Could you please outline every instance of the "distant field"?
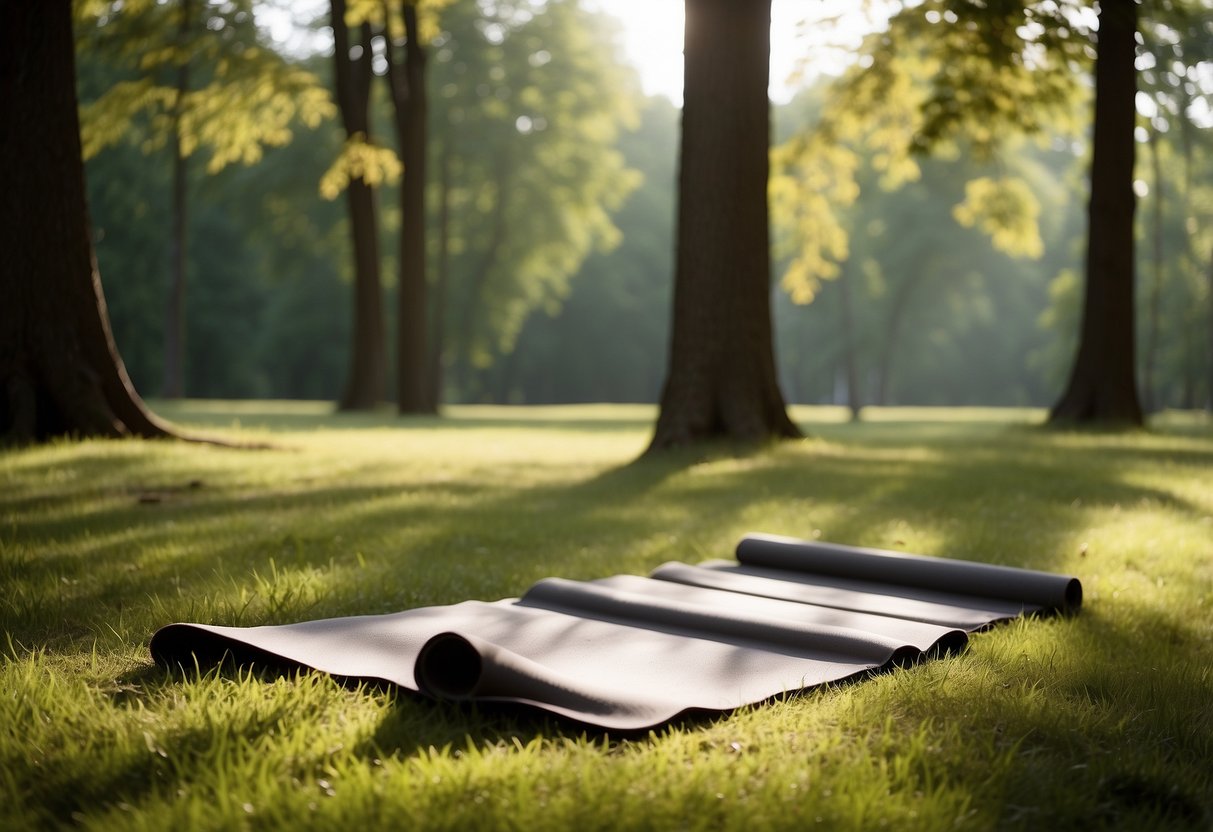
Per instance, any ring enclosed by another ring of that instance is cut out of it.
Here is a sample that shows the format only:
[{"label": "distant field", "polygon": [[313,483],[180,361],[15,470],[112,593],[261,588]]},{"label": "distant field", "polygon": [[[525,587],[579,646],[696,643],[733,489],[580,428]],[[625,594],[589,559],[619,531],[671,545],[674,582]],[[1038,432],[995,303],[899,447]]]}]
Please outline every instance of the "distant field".
[{"label": "distant field", "polygon": [[[0,452],[0,829],[76,824],[89,828],[509,828],[865,829],[1208,828],[1213,822],[1213,423],[1203,414],[1165,414],[1146,431],[1125,434],[1045,431],[1039,410],[870,408],[856,425],[838,408],[794,408],[810,438],[763,448],[715,447],[638,461],[656,413],[648,406],[451,407],[442,419],[399,419],[390,412],[338,417],[325,402],[184,402],[159,410],[194,432],[273,446],[246,450],[174,442],[88,441]],[[146,642],[157,626],[180,620],[256,625],[516,595],[545,575],[581,579],[646,571],[665,561],[728,557],[738,537],[752,530],[1073,573],[1085,584],[1085,609],[1076,618],[1021,622],[975,636],[963,655],[637,737],[600,736],[525,714],[460,708],[380,691],[344,689],[324,677],[170,676],[149,663]]]}]

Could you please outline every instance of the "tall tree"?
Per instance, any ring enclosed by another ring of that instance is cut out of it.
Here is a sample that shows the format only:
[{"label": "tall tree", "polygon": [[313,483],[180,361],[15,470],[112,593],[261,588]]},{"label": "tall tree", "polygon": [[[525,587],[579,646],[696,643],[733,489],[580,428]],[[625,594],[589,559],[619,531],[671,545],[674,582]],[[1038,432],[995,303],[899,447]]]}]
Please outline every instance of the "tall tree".
[{"label": "tall tree", "polygon": [[[444,328],[442,364],[450,368],[450,391],[466,400],[482,400],[509,386],[503,372],[526,320],[533,314],[556,314],[569,291],[569,280],[589,255],[612,249],[621,238],[612,216],[639,182],[638,172],[629,169],[619,145],[620,132],[634,123],[638,99],[636,78],[617,59],[612,21],[577,0],[521,1],[488,5],[457,3],[443,9],[440,45],[434,48],[432,122],[440,147],[435,205],[439,219],[436,267],[434,330]],[[448,206],[446,225],[441,224],[442,205]]]},{"label": "tall tree", "polygon": [[168,435],[169,429],[146,408],[129,381],[111,335],[87,219],[75,83],[74,52],[70,0],[18,0],[5,6],[5,25],[0,31],[0,169],[5,185],[0,191],[0,225],[5,264],[0,274],[0,432],[4,441],[32,441],[63,434],[108,436],[135,435],[150,437]]},{"label": "tall tree", "polygon": [[680,152],[676,255],[671,350],[659,417],[649,451],[686,445],[715,437],[754,440],[800,436],[789,417],[776,379],[770,305],[770,248],[768,236],[769,100],[770,0],[686,0],[684,100]]},{"label": "tall tree", "polygon": [[1094,27],[1090,25],[1090,11],[1086,3],[1025,0],[927,0],[906,5],[891,19],[888,30],[868,40],[863,72],[854,73],[852,105],[860,113],[888,95],[889,80],[897,77],[898,54],[908,47],[921,50],[930,59],[930,92],[923,101],[912,145],[923,152],[961,140],[977,154],[994,154],[1010,131],[1034,133],[1072,120],[1084,66],[1095,57],[1095,107],[1087,239],[1086,288],[1078,350],[1066,389],[1050,413],[1051,422],[1141,424],[1134,365],[1133,248],[1133,191],[1136,0],[1104,0]]},{"label": "tall tree", "polygon": [[313,127],[334,112],[329,96],[312,73],[261,44],[251,0],[89,0],[75,4],[81,27],[81,48],[105,51],[127,66],[131,77],[116,84],[82,109],[84,149],[86,159],[117,142],[140,137],[147,152],[169,146],[173,171],[169,232],[171,239],[164,322],[165,356],[162,395],[175,398],[184,394],[186,272],[190,159],[200,150],[208,156],[206,170],[212,174],[233,163],[253,164],[261,159],[265,147],[288,143],[296,117]]},{"label": "tall tree", "polygon": [[[353,327],[349,369],[345,388],[338,405],[340,410],[362,410],[374,408],[384,398],[386,378],[386,351],[375,189],[376,178],[368,173],[362,152],[358,169],[348,172],[346,193],[354,269]],[[337,101],[347,141],[352,149],[365,150],[371,144],[370,101],[373,50],[371,25],[363,21],[358,28],[358,43],[351,43],[350,28],[346,23],[346,0],[331,0],[331,24],[334,35],[334,75]]]},{"label": "tall tree", "polygon": [[[418,22],[417,0],[401,0],[399,12],[403,23],[403,38],[393,38],[390,19],[384,53],[393,106],[399,150],[404,169],[400,190],[401,227],[399,241],[399,265],[396,366],[397,407],[400,414],[422,414],[436,412],[437,402],[433,400],[428,379],[427,293],[426,228],[425,205],[428,111],[426,80],[427,53]],[[397,55],[398,48],[403,50],[403,58]]]},{"label": "tall tree", "polygon": [[1133,180],[1136,79],[1135,59],[1138,10],[1135,0],[1103,0],[1100,7],[1095,67],[1095,96],[1084,300],[1078,350],[1066,389],[1050,413],[1050,422],[1143,424],[1135,374],[1134,278],[1134,208]]}]

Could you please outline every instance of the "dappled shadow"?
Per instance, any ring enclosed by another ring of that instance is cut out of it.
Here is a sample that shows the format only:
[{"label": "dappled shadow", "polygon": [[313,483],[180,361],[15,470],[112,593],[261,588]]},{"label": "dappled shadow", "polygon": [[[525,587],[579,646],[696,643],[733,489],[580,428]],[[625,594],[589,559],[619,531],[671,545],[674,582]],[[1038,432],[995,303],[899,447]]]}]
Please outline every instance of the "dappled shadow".
[{"label": "dappled shadow", "polygon": [[[22,545],[0,550],[0,626],[18,643],[70,656],[100,639],[123,645],[143,643],[155,627],[176,619],[247,625],[397,611],[406,608],[515,595],[547,575],[587,580],[617,573],[642,574],[666,561],[728,557],[741,532],[755,530],[1072,573],[1099,588],[1098,576],[1125,569],[1126,553],[1078,549],[1088,532],[1121,510],[1145,508],[1196,528],[1213,510],[1194,489],[1167,485],[1167,467],[1186,477],[1213,466],[1213,448],[1204,434],[1159,429],[1141,437],[1060,433],[1030,427],[906,421],[809,426],[814,438],[772,447],[718,448],[574,465],[554,460],[539,481],[515,486],[484,461],[447,480],[419,469],[386,478],[380,459],[352,459],[339,480],[306,471],[285,485],[261,490],[254,479],[160,464],[156,455],[84,449],[77,482],[47,484],[0,505],[11,520],[0,540]],[[1193,717],[1193,702],[1213,700],[1213,681],[1198,668],[1151,666],[1151,639],[1201,657],[1207,627],[1171,616],[1160,598],[1112,601],[1105,585],[1078,618],[1032,623],[1046,632],[1046,648],[1005,647],[1001,629],[955,660],[926,663],[910,673],[932,673],[957,663],[982,668],[1009,687],[945,686],[931,703],[899,703],[900,717],[921,724],[962,721],[978,695],[997,705],[997,715],[972,727],[974,745],[997,730],[1021,745],[1004,781],[1004,826],[1197,826],[1208,821],[1210,783],[1189,773],[1213,755],[1213,724]],[[600,731],[519,706],[444,704],[391,689],[365,688],[362,695],[388,704],[353,753],[364,759],[425,755],[436,749],[587,738],[607,746],[651,735]],[[177,787],[190,765],[161,766],[154,751],[108,762],[105,777],[68,766],[45,772],[31,799],[71,808]],[[134,664],[112,689],[107,708],[153,707],[179,694],[182,679],[148,663]],[[182,726],[159,739],[180,756],[204,760],[214,733]],[[652,735],[710,727],[730,715],[690,712]],[[270,704],[242,729],[246,735],[281,730],[282,704]],[[1069,806],[1068,814],[1042,817],[1035,806]],[[1051,685],[1045,711],[1029,686]],[[72,502],[93,497],[94,513],[82,517]],[[9,588],[36,584],[52,588],[27,597]],[[1063,674],[1050,664],[1049,650],[1061,651]],[[146,491],[162,495],[157,502],[140,502]]]},{"label": "dappled shadow", "polygon": [[[1213,815],[1213,776],[1204,763],[1213,755],[1213,716],[1203,704],[1213,700],[1213,679],[1199,662],[1188,666],[1159,666],[1159,643],[1197,657],[1206,646],[1204,628],[1198,623],[1173,619],[1165,610],[1134,602],[1116,603],[1113,609],[1096,607],[1056,625],[1035,650],[1024,651],[1008,641],[970,653],[966,660],[980,678],[995,682],[994,692],[981,686],[941,690],[937,701],[911,705],[904,717],[910,721],[949,718],[976,711],[988,720],[966,740],[980,747],[986,730],[1017,739],[1013,766],[1004,774],[1004,824],[1037,828],[1204,828]],[[1048,691],[1047,708],[1039,696],[1023,695],[1032,690]]]},{"label": "dappled shadow", "polygon": [[[5,560],[0,568],[15,577],[60,581],[62,606],[34,617],[43,623],[62,615],[77,636],[101,629],[119,610],[149,596],[177,595],[169,607],[187,611],[190,597],[217,591],[229,595],[260,571],[258,603],[232,602],[214,623],[250,625],[333,615],[395,611],[406,607],[509,596],[550,575],[583,579],[621,572],[643,573],[665,561],[726,557],[754,514],[772,518],[762,531],[888,548],[917,548],[924,553],[1047,569],[1098,565],[1075,562],[1073,536],[1088,525],[1087,512],[1099,507],[1130,506],[1146,501],[1196,519],[1211,512],[1178,494],[1126,481],[1124,454],[1187,463],[1184,449],[1109,449],[1099,442],[1064,443],[1038,431],[994,425],[968,431],[955,424],[881,423],[879,429],[892,432],[873,442],[866,426],[841,426],[828,438],[749,450],[744,456],[727,447],[653,455],[597,471],[578,481],[511,489],[488,477],[430,482],[418,478],[361,486],[357,467],[339,481],[301,480],[278,492],[218,485],[175,491],[156,504],[139,503],[143,487],[165,487],[152,461],[123,457],[109,482],[125,482],[100,514],[82,519],[56,512],[53,494],[37,498],[42,511],[22,520],[17,536],[41,543],[39,556]],[[21,640],[45,643],[26,617],[32,610],[0,606],[0,625]],[[267,598],[276,581],[294,574],[308,578],[307,596]],[[166,551],[167,555],[132,563],[131,551]],[[68,518],[87,533],[64,538]],[[359,550],[374,555],[369,567],[352,557]],[[999,437],[998,451],[986,447],[989,436]],[[110,466],[109,454],[99,453],[97,462]]]}]

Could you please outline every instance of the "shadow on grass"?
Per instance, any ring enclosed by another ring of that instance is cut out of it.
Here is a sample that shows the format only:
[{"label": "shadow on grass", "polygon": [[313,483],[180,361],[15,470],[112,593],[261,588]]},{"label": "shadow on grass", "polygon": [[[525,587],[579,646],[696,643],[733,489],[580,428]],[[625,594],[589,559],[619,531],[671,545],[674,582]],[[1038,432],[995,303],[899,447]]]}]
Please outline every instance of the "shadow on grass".
[{"label": "shadow on grass", "polygon": [[[5,502],[4,510],[33,517],[1,533],[23,550],[0,555],[0,627],[18,640],[67,653],[127,615],[129,639],[192,610],[210,623],[256,625],[513,595],[546,575],[586,578],[651,569],[664,560],[724,556],[754,515],[765,518],[763,531],[803,535],[821,527],[824,539],[894,548],[900,524],[930,540],[930,553],[1046,569],[1081,569],[1080,578],[1116,567],[1097,552],[1075,561],[1072,542],[1097,510],[1148,502],[1187,522],[1209,516],[1211,510],[1164,486],[1142,486],[1132,475],[1142,465],[1174,466],[1184,477],[1213,466],[1209,442],[1183,431],[1148,434],[1145,445],[1120,437],[953,423],[883,422],[872,425],[812,425],[819,439],[739,453],[727,447],[657,456],[546,484],[517,488],[465,478],[440,484],[412,480],[359,486],[357,470],[336,486],[320,479],[268,494],[204,486],[147,506],[137,502],[141,488],[171,485],[152,458],[88,452],[81,466],[123,486],[94,515],[75,516],[70,501],[99,490],[92,484]],[[1055,684],[1043,711],[1038,697],[964,688],[909,710],[918,724],[978,711],[977,733],[992,726],[1020,740],[1019,757],[1004,780],[1007,826],[1198,826],[1208,821],[1213,784],[1197,773],[1213,754],[1213,681],[1204,667],[1158,666],[1157,654],[1206,656],[1205,631],[1158,606],[1094,603],[1051,646],[1065,652],[1064,672],[1047,666],[1046,649],[976,650],[965,655],[1011,685]],[[458,706],[377,690],[391,702],[356,755],[412,756],[436,749],[539,739],[619,740],[516,708]],[[150,753],[113,761],[102,775],[68,765],[30,787],[49,800],[67,801],[67,812],[116,794],[145,794],[189,777],[188,765],[165,770]],[[122,677],[112,699],[114,708],[174,696],[180,679],[143,664]],[[192,728],[163,739],[188,757],[204,761],[214,734]],[[60,595],[21,598],[6,590],[17,583],[63,587]],[[275,705],[244,730],[279,730],[284,711]],[[725,716],[688,717],[665,730],[710,726]],[[1068,806],[1068,814],[1041,817],[1040,806]],[[259,596],[244,607],[238,596],[244,588]]]},{"label": "shadow on grass", "polygon": [[[16,536],[39,549],[37,556],[0,558],[0,575],[55,586],[55,595],[0,604],[0,626],[20,640],[42,644],[65,622],[75,637],[94,632],[149,597],[164,597],[168,608],[188,613],[191,598],[226,597],[242,585],[261,597],[202,609],[216,623],[249,625],[372,612],[515,595],[549,574],[581,579],[648,570],[664,561],[727,557],[752,512],[779,518],[763,531],[805,536],[816,527],[831,541],[896,548],[889,531],[901,523],[930,537],[932,553],[1051,570],[1068,559],[1087,510],[1149,501],[1195,519],[1207,511],[1172,493],[1126,482],[1124,457],[1134,451],[1095,444],[1059,445],[1037,431],[981,425],[977,430],[952,430],[946,442],[906,425],[899,445],[850,428],[828,444],[812,440],[787,446],[740,449],[727,445],[648,456],[577,481],[516,489],[464,480],[357,486],[357,471],[339,486],[304,482],[286,491],[239,493],[204,486],[147,506],[128,490],[106,511],[85,517],[48,516],[24,521]],[[119,477],[138,484],[156,479],[147,460],[124,459]],[[279,574],[307,582],[307,595],[270,597]],[[162,557],[131,559],[131,552],[165,552]],[[87,465],[114,462],[103,453]]]}]

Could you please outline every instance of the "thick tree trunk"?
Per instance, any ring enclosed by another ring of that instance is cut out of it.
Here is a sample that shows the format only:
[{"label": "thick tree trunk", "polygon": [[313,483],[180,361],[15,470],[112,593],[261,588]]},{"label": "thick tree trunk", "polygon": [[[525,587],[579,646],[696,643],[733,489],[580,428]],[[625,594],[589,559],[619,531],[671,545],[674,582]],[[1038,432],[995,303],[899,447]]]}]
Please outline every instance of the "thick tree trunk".
[{"label": "thick tree trunk", "polygon": [[0,286],[0,442],[39,441],[56,435],[165,436],[169,429],[148,411],[130,383],[112,338],[89,233],[79,135],[70,0],[18,0],[6,6],[4,27],[0,27],[0,182],[0,249],[3,253]]},{"label": "thick tree trunk", "polygon": [[[338,405],[339,411],[371,410],[384,399],[386,380],[386,340],[384,324],[376,200],[375,191],[361,178],[351,180],[346,192],[354,260],[354,294],[353,325],[350,360],[346,387]],[[368,141],[371,135],[369,100],[372,71],[372,34],[368,24],[361,25],[361,52],[352,58],[349,32],[345,22],[346,0],[332,0],[331,9],[334,46],[335,86],[344,129],[348,139],[360,134]]]},{"label": "thick tree trunk", "polygon": [[1095,106],[1084,302],[1077,356],[1065,391],[1050,414],[1050,423],[1141,425],[1143,420],[1135,378],[1133,175],[1136,79],[1135,58],[1137,8],[1134,0],[1105,0],[1100,8],[1095,76]]},{"label": "thick tree trunk", "polygon": [[770,30],[770,0],[686,0],[685,70],[679,181],[679,198],[673,326],[669,367],[662,396],[660,414],[649,450],[683,446],[718,436],[749,441],[801,435],[789,418],[776,378],[770,305],[770,263],[767,198],[769,129],[768,73]]},{"label": "thick tree trunk", "polygon": [[425,85],[426,52],[419,38],[415,5],[403,1],[402,6],[406,35],[403,75],[389,58],[389,69],[404,172],[400,190],[401,208],[398,303],[397,348],[397,406],[400,414],[427,414],[436,412],[438,403],[431,399],[428,380],[427,343],[427,287],[425,239],[425,196],[427,133],[427,99]]},{"label": "thick tree trunk", "polygon": [[177,47],[180,52],[172,115],[173,123],[171,146],[173,161],[171,206],[170,265],[164,319],[164,368],[161,395],[167,399],[181,399],[185,394],[185,300],[188,264],[188,160],[183,151],[182,142],[182,122],[186,97],[190,88],[190,71],[188,48],[191,8],[191,0],[182,0],[179,10],[178,37]]}]

